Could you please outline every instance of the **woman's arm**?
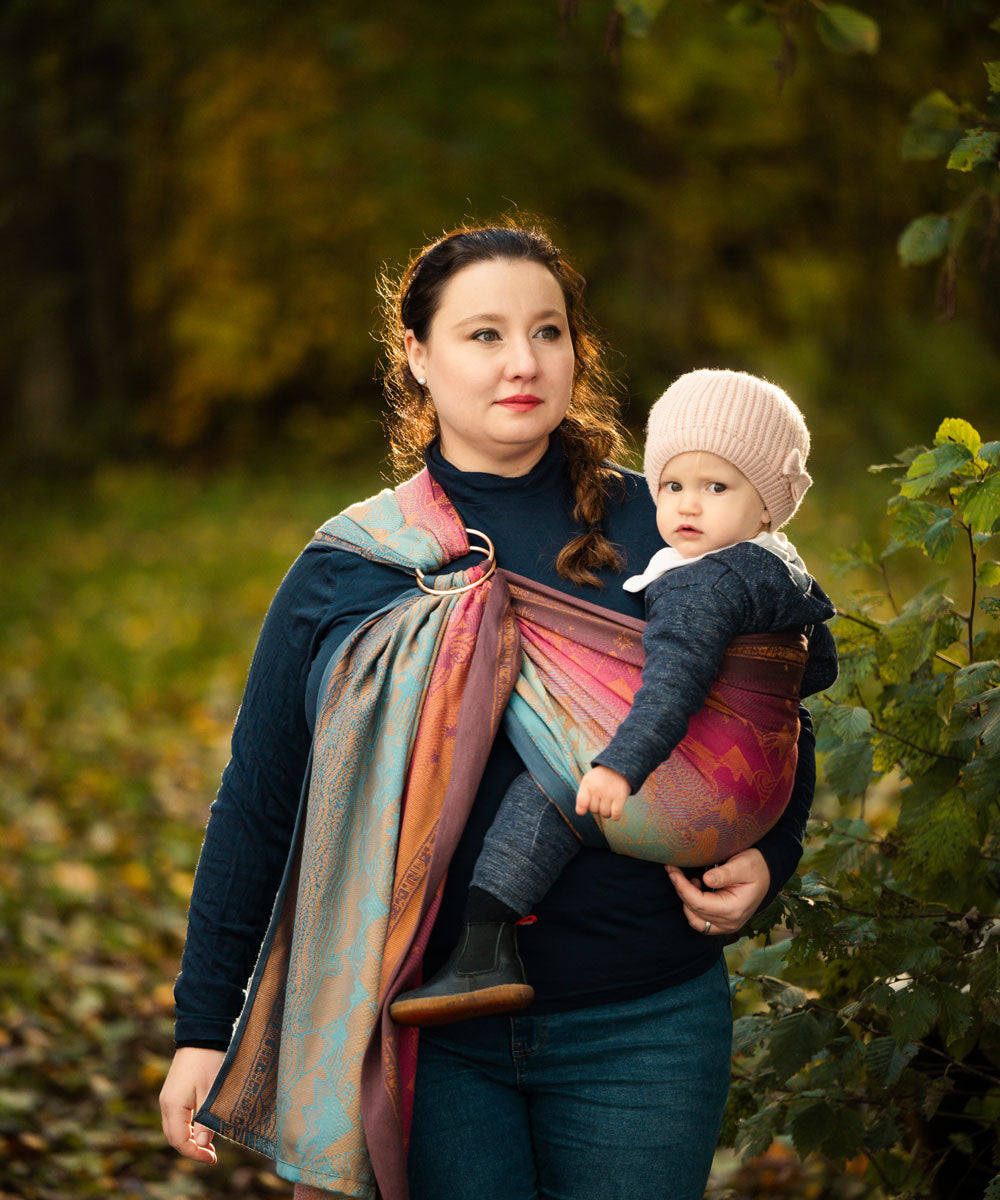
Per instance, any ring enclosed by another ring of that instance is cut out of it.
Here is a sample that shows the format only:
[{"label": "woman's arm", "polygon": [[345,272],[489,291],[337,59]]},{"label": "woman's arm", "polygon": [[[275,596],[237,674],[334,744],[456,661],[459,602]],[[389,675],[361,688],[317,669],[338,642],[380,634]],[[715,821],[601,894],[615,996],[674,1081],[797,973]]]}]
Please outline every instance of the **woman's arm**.
[{"label": "woman's arm", "polygon": [[304,699],[315,644],[335,596],[335,558],[330,552],[306,551],[292,566],[271,603],[255,650],[232,741],[232,755],[211,811],[191,896],[187,938],[175,992],[177,1020],[175,1034],[178,1045],[225,1048],[244,1000],[244,990],[258,954],[285,865],[307,761],[310,738]]}]

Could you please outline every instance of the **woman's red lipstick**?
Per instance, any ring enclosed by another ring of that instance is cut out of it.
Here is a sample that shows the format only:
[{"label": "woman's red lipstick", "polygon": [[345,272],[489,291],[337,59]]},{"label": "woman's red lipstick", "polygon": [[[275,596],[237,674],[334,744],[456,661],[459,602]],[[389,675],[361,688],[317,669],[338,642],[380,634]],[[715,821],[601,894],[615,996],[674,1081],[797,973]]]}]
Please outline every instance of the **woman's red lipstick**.
[{"label": "woman's red lipstick", "polygon": [[499,405],[519,411],[529,411],[544,402],[538,397],[529,393],[524,393],[507,397],[497,402]]}]

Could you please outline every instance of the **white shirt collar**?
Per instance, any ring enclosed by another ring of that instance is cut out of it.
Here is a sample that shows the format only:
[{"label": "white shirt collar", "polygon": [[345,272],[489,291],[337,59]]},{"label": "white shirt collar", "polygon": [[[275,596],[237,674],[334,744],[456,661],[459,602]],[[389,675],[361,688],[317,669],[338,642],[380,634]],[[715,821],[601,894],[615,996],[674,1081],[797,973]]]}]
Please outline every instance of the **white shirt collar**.
[{"label": "white shirt collar", "polygon": [[[730,547],[722,547],[694,557],[684,557],[679,551],[667,545],[653,554],[642,574],[630,577],[622,584],[623,589],[630,592],[639,592],[668,571],[696,562]],[[791,566],[805,572],[805,567],[794,546],[784,533],[765,531],[748,540],[750,544],[760,546]]]}]

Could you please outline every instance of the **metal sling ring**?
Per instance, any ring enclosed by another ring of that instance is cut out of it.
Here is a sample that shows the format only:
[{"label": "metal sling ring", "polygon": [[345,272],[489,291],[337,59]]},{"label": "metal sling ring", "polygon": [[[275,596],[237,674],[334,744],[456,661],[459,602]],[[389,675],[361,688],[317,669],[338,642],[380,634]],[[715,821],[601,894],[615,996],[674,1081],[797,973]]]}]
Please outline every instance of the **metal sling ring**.
[{"label": "metal sling ring", "polygon": [[417,586],[426,593],[434,595],[453,595],[463,593],[471,590],[488,579],[496,570],[495,549],[492,542],[482,531],[466,528],[466,533],[483,539],[485,546],[469,544],[469,552],[478,552],[484,555],[488,561],[488,568],[480,578],[470,583],[461,586],[448,588],[438,588],[428,585],[424,581],[424,574],[419,568],[415,568]]}]

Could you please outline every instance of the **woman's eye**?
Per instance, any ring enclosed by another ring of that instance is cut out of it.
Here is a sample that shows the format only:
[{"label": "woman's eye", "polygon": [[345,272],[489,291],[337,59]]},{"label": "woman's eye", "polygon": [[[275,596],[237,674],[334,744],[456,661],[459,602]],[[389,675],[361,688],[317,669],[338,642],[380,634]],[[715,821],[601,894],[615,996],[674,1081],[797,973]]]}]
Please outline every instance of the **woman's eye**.
[{"label": "woman's eye", "polygon": [[536,335],[543,340],[554,341],[561,337],[562,331],[558,326],[550,325],[540,329]]},{"label": "woman's eye", "polygon": [[473,340],[478,340],[485,343],[490,344],[500,340],[500,336],[496,330],[492,329],[483,329],[475,332],[472,336]]}]

